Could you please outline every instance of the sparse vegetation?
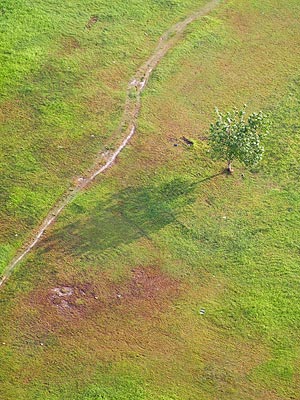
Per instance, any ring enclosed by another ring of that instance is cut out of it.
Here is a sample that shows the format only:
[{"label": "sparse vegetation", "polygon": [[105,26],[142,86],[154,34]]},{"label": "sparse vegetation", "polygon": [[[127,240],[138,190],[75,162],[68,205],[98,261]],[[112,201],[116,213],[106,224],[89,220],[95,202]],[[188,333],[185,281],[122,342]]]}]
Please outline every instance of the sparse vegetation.
[{"label": "sparse vegetation", "polygon": [[[300,337],[299,256],[299,150],[300,146],[299,123],[300,81],[298,72],[300,35],[299,29],[300,5],[299,0],[235,0],[222,3],[216,12],[190,26],[180,44],[170,52],[156,70],[143,96],[143,105],[136,136],[112,169],[72,203],[45,236],[41,244],[23,262],[0,292],[0,398],[7,400],[93,400],[101,398],[107,400],[200,400],[290,400],[299,396]],[[105,5],[92,2],[37,2],[35,11],[58,4],[64,7],[65,29],[74,29],[78,17],[83,27],[95,14],[100,19],[79,39],[80,47],[66,57],[76,69],[84,65],[83,58],[102,66],[71,90],[92,90],[98,113],[106,104],[105,121],[115,121],[120,114],[123,93],[131,73],[143,57],[150,53],[160,32],[197,4],[162,0],[158,2],[109,2]],[[21,162],[32,172],[13,169],[3,162],[5,193],[12,203],[6,210],[7,198],[2,198],[2,266],[12,257],[15,248],[24,241],[23,231],[28,232],[52,202],[55,191],[67,185],[75,169],[68,167],[70,160],[83,170],[87,166],[79,154],[69,151],[79,143],[66,132],[56,143],[67,147],[55,155],[51,139],[60,132],[47,125],[39,134],[36,143],[50,132],[35,156],[37,163],[29,162],[25,150]],[[272,128],[265,140],[266,151],[258,169],[248,172],[242,165],[239,170],[246,176],[216,174],[217,167],[223,168],[223,161],[212,161],[207,153],[208,141],[197,141],[197,135],[208,131],[215,103],[224,111],[244,102],[253,110],[263,110],[270,115]],[[34,148],[29,126],[36,113],[25,114],[24,98],[18,112],[5,103],[5,114],[10,110],[9,132],[24,132],[23,147],[28,136],[28,151]],[[52,74],[50,80],[37,79],[29,73],[26,83],[18,82],[18,91],[36,85],[35,94],[61,86],[60,75]],[[14,137],[1,137],[13,166],[20,133]],[[179,139],[193,131],[194,146],[188,146]],[[36,213],[29,225],[20,224],[28,217],[28,202]],[[104,131],[96,129],[92,129],[101,144],[106,142]],[[124,57],[125,52],[135,53],[137,47],[141,52],[137,60]],[[45,153],[48,157],[52,179],[46,178]],[[136,35],[134,44],[129,40],[140,28],[150,36]],[[33,194],[29,196],[25,189],[31,177]],[[14,11],[28,3],[14,1]],[[61,181],[52,174],[60,165]],[[128,18],[136,19],[138,26],[127,25]],[[102,82],[107,97],[97,91]],[[86,125],[96,121],[88,113]],[[109,100],[119,95],[116,107]],[[81,95],[71,102],[77,106]],[[81,153],[91,154],[83,145]],[[53,50],[54,39],[47,48]],[[112,60],[120,60],[117,68]]]}]

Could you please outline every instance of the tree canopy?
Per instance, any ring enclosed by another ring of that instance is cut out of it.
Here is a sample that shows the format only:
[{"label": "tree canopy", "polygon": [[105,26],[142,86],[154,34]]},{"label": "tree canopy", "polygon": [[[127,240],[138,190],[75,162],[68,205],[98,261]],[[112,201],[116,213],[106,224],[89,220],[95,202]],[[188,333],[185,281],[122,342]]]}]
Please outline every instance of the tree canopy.
[{"label": "tree canopy", "polygon": [[240,111],[236,108],[223,114],[216,109],[218,120],[210,125],[210,133],[209,137],[212,157],[218,159],[227,161],[227,168],[230,173],[232,172],[232,164],[233,160],[237,160],[248,167],[256,165],[262,158],[264,150],[261,140],[267,132],[267,116],[261,111],[252,113],[246,118],[246,104]]}]

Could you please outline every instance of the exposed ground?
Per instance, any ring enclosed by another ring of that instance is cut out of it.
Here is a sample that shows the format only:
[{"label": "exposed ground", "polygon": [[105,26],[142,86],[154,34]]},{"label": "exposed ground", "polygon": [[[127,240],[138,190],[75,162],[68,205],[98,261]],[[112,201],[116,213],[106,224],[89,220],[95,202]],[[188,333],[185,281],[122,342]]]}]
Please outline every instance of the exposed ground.
[{"label": "exposed ground", "polygon": [[[299,255],[299,124],[300,87],[299,82],[300,6],[298,1],[269,0],[262,2],[241,0],[223,4],[209,17],[191,24],[184,38],[165,58],[153,74],[142,98],[143,104],[136,135],[102,180],[77,197],[43,238],[40,244],[16,270],[1,291],[0,397],[7,399],[136,399],[141,400],[234,399],[297,399],[299,395],[300,338]],[[221,109],[248,103],[250,110],[263,109],[271,114],[272,126],[263,163],[256,170],[246,171],[236,164],[234,177],[221,174],[224,165],[210,161],[205,135],[216,105]],[[182,140],[182,136],[194,142],[192,146]],[[85,25],[96,12],[91,9]],[[97,29],[97,21],[89,31]]]}]

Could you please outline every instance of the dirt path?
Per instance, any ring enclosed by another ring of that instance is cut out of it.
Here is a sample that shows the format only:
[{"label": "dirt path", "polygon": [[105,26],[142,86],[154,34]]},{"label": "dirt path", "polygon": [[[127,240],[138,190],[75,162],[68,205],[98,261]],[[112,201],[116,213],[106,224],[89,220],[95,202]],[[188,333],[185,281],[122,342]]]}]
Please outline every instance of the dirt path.
[{"label": "dirt path", "polygon": [[117,129],[117,133],[122,133],[125,138],[116,150],[111,155],[102,155],[102,166],[96,165],[88,176],[84,178],[79,178],[76,185],[67,192],[51,210],[44,220],[39,228],[34,233],[31,241],[25,245],[5,269],[0,284],[0,288],[8,278],[14,269],[29,252],[37,245],[45,231],[56,219],[65,207],[72,202],[72,200],[98,176],[111,167],[120,153],[127,145],[130,140],[135,133],[137,120],[141,106],[141,95],[147,84],[150,76],[152,72],[168,51],[171,48],[177,43],[187,26],[194,21],[199,18],[206,15],[214,9],[223,0],[210,0],[207,4],[184,20],[174,25],[162,35],[155,50],[148,60],[139,69],[128,85],[127,94],[123,117],[119,127]]}]

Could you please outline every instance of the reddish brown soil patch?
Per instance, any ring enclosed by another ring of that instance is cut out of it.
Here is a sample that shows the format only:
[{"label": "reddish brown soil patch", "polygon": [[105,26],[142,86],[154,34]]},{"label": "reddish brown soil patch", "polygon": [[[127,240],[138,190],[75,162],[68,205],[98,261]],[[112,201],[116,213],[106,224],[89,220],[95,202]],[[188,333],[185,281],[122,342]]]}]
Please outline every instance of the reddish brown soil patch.
[{"label": "reddish brown soil patch", "polygon": [[73,296],[74,292],[75,291],[73,287],[63,286],[59,287],[56,287],[50,291],[53,293],[51,294],[50,299],[51,303],[62,309],[66,308],[70,308],[73,306],[72,301]]},{"label": "reddish brown soil patch", "polygon": [[9,334],[10,342],[15,344],[17,351],[38,354],[37,365],[34,357],[30,358],[31,371],[29,378],[26,369],[18,373],[18,379],[41,379],[49,373],[49,368],[54,379],[60,379],[61,370],[73,371],[74,364],[84,366],[85,375],[76,377],[79,381],[87,379],[94,371],[94,366],[100,362],[112,362],[127,358],[135,357],[143,363],[144,359],[152,360],[156,366],[157,360],[163,360],[170,369],[174,359],[183,351],[184,344],[175,334],[178,323],[177,309],[172,306],[184,292],[185,287],[176,280],[156,268],[150,267],[138,267],[129,271],[127,276],[120,282],[113,281],[106,273],[88,271],[82,275],[92,283],[79,283],[79,276],[62,279],[58,283],[42,284],[31,292],[19,297],[13,311],[11,309]]},{"label": "reddish brown soil patch", "polygon": [[91,17],[87,23],[86,26],[87,29],[91,29],[94,24],[99,20],[98,16],[91,16]]},{"label": "reddish brown soil patch", "polygon": [[76,50],[81,48],[79,41],[76,38],[72,37],[65,37],[62,41],[61,45],[61,49],[58,55],[67,56],[71,54]]},{"label": "reddish brown soil patch", "polygon": [[178,282],[154,268],[136,268],[132,270],[132,276],[130,281],[124,284],[115,286],[113,290],[114,290],[118,299],[127,303],[133,303],[146,301],[153,306],[156,304],[166,303],[169,299],[174,299],[174,296],[178,295],[179,289]]},{"label": "reddish brown soil patch", "polygon": [[92,284],[88,283],[83,284],[73,285],[59,285],[49,290],[48,295],[45,299],[43,292],[38,294],[39,301],[43,302],[47,301],[48,306],[57,308],[60,312],[66,313],[70,312],[74,314],[82,313],[87,306],[88,308],[90,301],[96,300],[95,295]]},{"label": "reddish brown soil patch", "polygon": [[232,24],[231,24],[233,28],[234,29],[239,33],[243,34],[247,34],[248,31],[249,33],[249,28],[251,23],[251,19],[250,21],[249,16],[248,14],[246,19],[242,14],[238,13],[234,13],[231,15],[232,19]]},{"label": "reddish brown soil patch", "polygon": [[[110,65],[109,68],[103,68],[99,71],[95,71],[95,77],[101,82],[105,83],[106,86],[114,90],[118,91],[123,90],[122,82],[128,78],[117,62],[116,64]],[[110,95],[111,97],[111,92]]]},{"label": "reddish brown soil patch", "polygon": [[[115,110],[118,108],[119,104],[117,99],[112,96],[111,95],[111,94],[104,90],[100,89],[94,94],[87,99],[86,104],[87,107],[89,112],[102,116],[103,115],[110,112],[112,109]],[[103,82],[103,77],[102,80]]]},{"label": "reddish brown soil patch", "polygon": [[132,315],[150,315],[164,310],[171,304],[173,300],[179,296],[181,290],[179,282],[153,267],[138,267],[131,270],[131,276],[126,280],[119,283],[112,282],[107,276],[103,275],[92,283],[66,283],[58,284],[50,288],[38,290],[31,294],[30,299],[30,306],[38,309],[41,305],[43,309],[43,318],[51,318],[61,317],[69,319],[74,317],[83,319],[92,317],[97,314],[103,315],[119,314],[125,312]]},{"label": "reddish brown soil patch", "polygon": [[[83,352],[81,356],[84,360],[87,356],[93,363],[100,360],[113,360],[128,354],[136,353],[144,355],[149,354],[169,356],[178,352],[178,339],[172,333],[176,319],[176,312],[172,306],[185,291],[184,285],[156,268],[150,267],[138,267],[131,270],[128,277],[120,282],[113,282],[106,274],[100,273],[88,277],[90,283],[78,283],[75,278],[38,289],[25,295],[16,306],[14,316],[14,326],[15,334],[23,344],[28,347],[28,342],[48,349],[52,348],[52,339],[59,341],[62,354],[55,354],[56,359],[63,360],[66,352],[76,344],[76,349]],[[22,330],[22,338],[18,337]],[[52,358],[51,351],[47,355]]]},{"label": "reddish brown soil patch", "polygon": [[20,101],[21,100],[15,99],[12,101],[8,101],[4,102],[1,104],[0,115],[0,123],[6,123],[13,119],[17,119],[16,120],[20,119],[25,118],[26,113],[22,107],[24,107],[23,106]]}]

